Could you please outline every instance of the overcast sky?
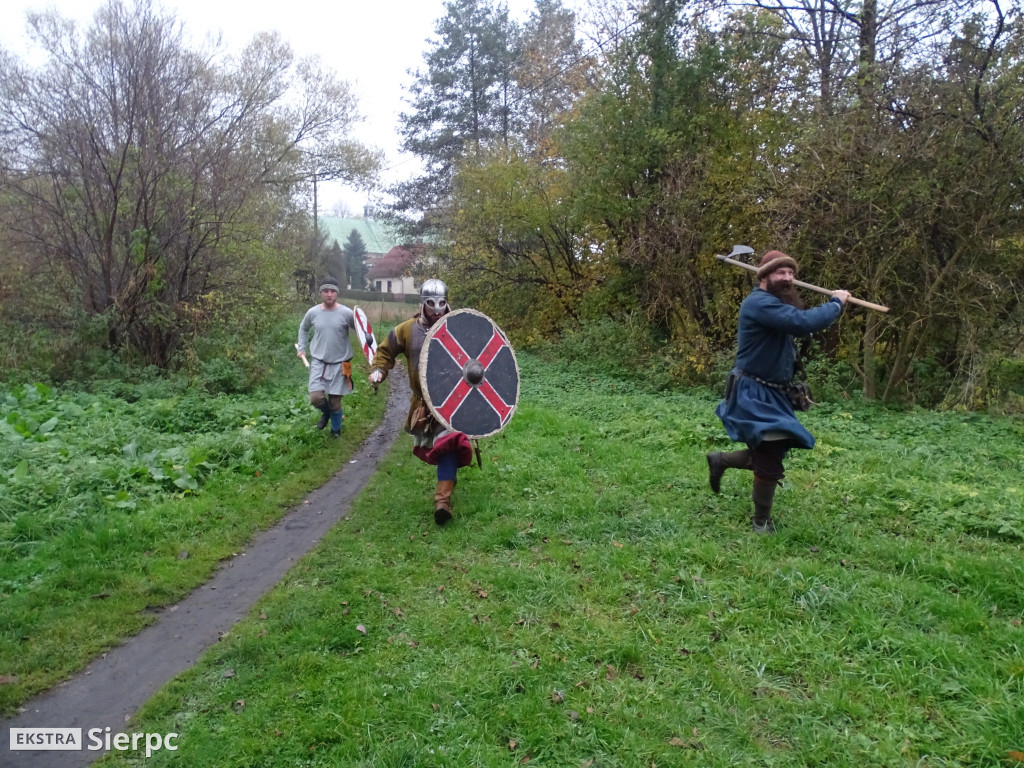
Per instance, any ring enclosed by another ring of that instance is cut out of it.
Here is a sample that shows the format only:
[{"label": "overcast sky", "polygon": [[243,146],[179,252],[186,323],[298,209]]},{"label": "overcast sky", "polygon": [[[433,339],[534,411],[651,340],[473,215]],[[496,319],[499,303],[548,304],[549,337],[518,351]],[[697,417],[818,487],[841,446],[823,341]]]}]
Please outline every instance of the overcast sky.
[{"label": "overcast sky", "polygon": [[[411,79],[406,70],[421,67],[427,39],[433,36],[435,20],[444,14],[444,0],[339,0],[317,3],[234,2],[230,0],[153,0],[155,5],[176,16],[184,24],[185,32],[198,47],[208,35],[222,34],[225,48],[236,53],[259,31],[277,30],[300,56],[318,54],[327,66],[352,86],[365,119],[356,129],[356,138],[385,152],[386,183],[397,182],[412,175],[419,168],[414,159],[398,152],[397,119],[404,107],[403,96]],[[81,26],[89,26],[96,11],[106,0],[0,0],[0,45],[24,59],[29,56],[26,12],[54,8],[63,16],[74,20]],[[329,214],[336,203],[344,203],[354,214],[361,214],[363,205],[379,197],[331,185],[320,190],[320,209]],[[506,0],[511,18],[524,22],[534,6],[533,0]]]}]

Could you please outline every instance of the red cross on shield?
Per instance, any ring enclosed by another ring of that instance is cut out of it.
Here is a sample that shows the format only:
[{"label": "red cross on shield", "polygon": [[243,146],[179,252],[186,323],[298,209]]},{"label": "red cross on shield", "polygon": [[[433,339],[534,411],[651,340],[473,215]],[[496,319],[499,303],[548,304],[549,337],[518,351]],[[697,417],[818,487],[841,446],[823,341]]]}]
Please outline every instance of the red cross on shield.
[{"label": "red cross on shield", "polygon": [[503,332],[487,315],[471,309],[459,309],[444,315],[427,332],[419,358],[419,377],[424,399],[434,416],[447,428],[464,433],[471,439],[491,436],[503,430],[510,420],[518,405],[520,382],[518,365],[512,348]]}]

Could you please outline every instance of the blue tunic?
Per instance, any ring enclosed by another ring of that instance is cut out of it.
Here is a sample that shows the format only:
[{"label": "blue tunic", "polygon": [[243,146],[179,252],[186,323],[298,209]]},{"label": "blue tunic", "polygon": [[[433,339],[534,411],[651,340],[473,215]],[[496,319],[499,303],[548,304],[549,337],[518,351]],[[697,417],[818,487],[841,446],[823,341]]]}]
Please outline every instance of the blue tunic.
[{"label": "blue tunic", "polygon": [[737,355],[733,373],[736,377],[730,397],[719,404],[716,411],[731,439],[755,447],[765,440],[775,437],[791,437],[798,447],[811,449],[816,440],[798,420],[788,399],[782,390],[759,383],[752,376],[771,382],[782,384],[792,381],[796,356],[795,336],[806,336],[829,327],[842,313],[842,305],[837,298],[815,308],[800,310],[785,303],[770,293],[756,286],[742,303],[739,314]]}]

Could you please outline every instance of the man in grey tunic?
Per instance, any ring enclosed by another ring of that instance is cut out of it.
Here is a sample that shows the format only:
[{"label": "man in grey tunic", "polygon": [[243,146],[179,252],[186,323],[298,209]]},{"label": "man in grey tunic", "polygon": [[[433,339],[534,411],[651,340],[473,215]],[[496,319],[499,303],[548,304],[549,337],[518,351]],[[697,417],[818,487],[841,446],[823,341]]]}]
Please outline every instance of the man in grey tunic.
[{"label": "man in grey tunic", "polygon": [[[310,403],[322,412],[316,428],[322,430],[330,422],[332,437],[338,437],[343,424],[342,397],[353,391],[351,364],[353,353],[349,332],[355,329],[354,313],[351,308],[337,303],[338,291],[337,281],[330,277],[326,277],[319,288],[323,302],[310,308],[305,314],[299,326],[297,348],[299,357],[305,357],[308,343],[310,353],[308,390]],[[310,341],[310,329],[314,332]]]}]

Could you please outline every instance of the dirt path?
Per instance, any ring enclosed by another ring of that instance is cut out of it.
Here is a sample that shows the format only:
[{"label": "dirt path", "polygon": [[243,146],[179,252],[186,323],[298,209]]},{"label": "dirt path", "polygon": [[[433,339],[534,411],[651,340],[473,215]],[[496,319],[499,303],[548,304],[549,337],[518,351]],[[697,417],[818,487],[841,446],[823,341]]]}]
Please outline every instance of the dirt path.
[{"label": "dirt path", "polygon": [[[204,651],[243,617],[328,530],[347,514],[349,507],[401,433],[410,389],[406,375],[390,376],[390,393],[384,420],[341,470],[271,528],[257,536],[246,550],[223,564],[210,580],[177,604],[164,609],[158,621],[88,665],[82,672],[26,704],[23,713],[1,724],[0,765],[6,768],[74,768],[86,766],[105,754],[105,750],[89,750],[95,744],[87,735],[91,729],[100,729],[100,734],[132,733],[125,720],[172,678],[194,665]],[[82,747],[80,751],[11,751],[11,728],[81,728]],[[141,754],[145,756],[144,742],[140,742]]]}]

